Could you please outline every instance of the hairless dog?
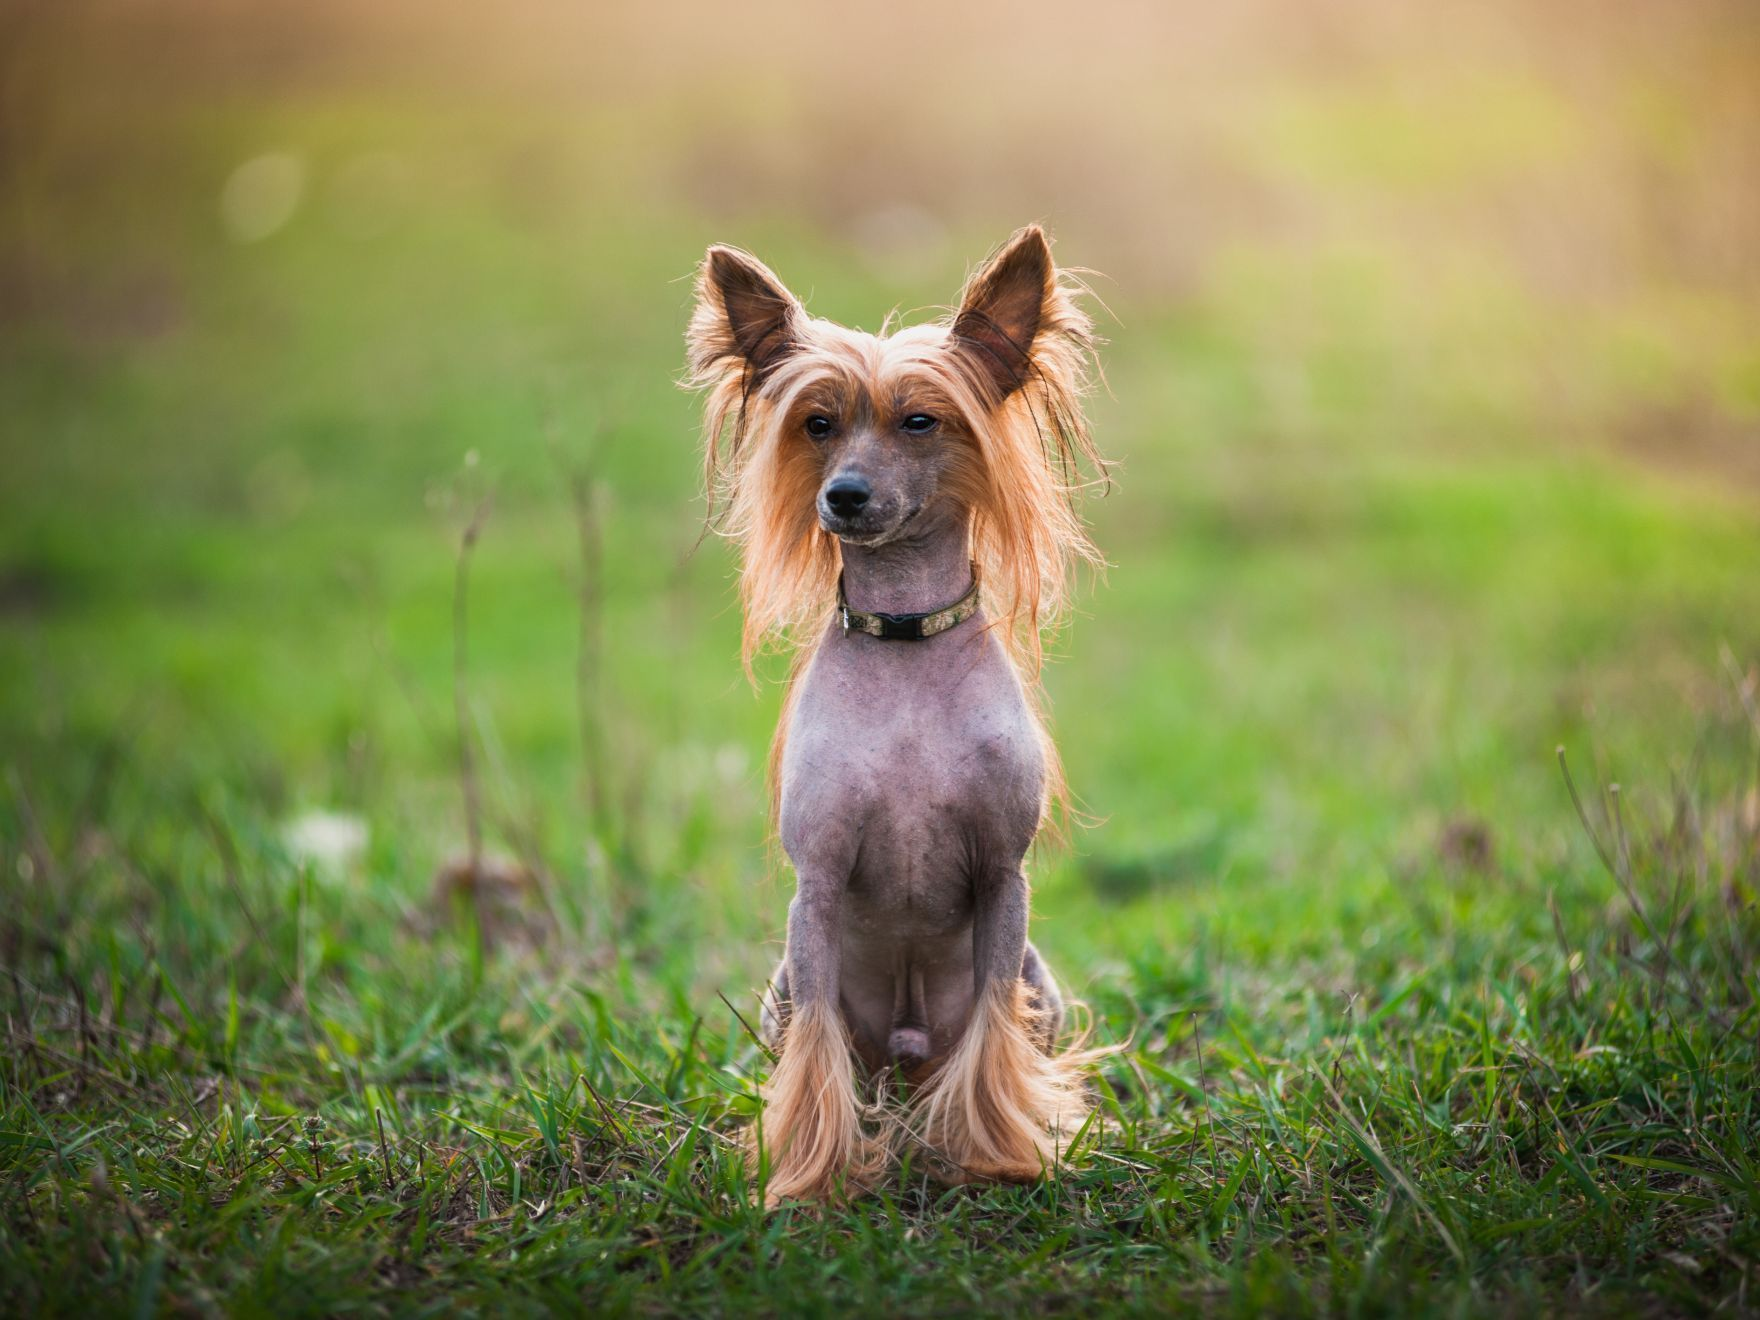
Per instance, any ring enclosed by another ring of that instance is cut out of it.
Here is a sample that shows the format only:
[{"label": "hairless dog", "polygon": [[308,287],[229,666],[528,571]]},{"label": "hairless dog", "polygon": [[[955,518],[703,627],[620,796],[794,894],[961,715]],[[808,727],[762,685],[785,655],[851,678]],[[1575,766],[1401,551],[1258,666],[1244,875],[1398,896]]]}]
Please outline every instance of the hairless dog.
[{"label": "hairless dog", "polygon": [[[756,258],[719,246],[704,260],[689,337],[692,383],[708,391],[706,466],[712,513],[741,547],[747,659],[772,636],[796,640],[799,652],[770,766],[780,840],[797,874],[784,955],[766,1002],[765,1029],[779,1049],[753,1154],[768,1153],[768,1201],[825,1199],[869,1185],[911,1137],[956,1177],[1025,1180],[1042,1176],[1087,1109],[1080,1073],[1090,1054],[1058,1047],[1064,1005],[1053,976],[1029,940],[1025,855],[1064,787],[1036,697],[1042,630],[1058,618],[1072,561],[1100,561],[1074,510],[1079,464],[1104,471],[1079,411],[1092,349],[1091,327],[1037,226],[1022,231],[971,278],[951,319],[874,336],[815,319]],[[862,1099],[869,1078],[896,1077],[906,1102],[903,1124],[877,1121]]]}]

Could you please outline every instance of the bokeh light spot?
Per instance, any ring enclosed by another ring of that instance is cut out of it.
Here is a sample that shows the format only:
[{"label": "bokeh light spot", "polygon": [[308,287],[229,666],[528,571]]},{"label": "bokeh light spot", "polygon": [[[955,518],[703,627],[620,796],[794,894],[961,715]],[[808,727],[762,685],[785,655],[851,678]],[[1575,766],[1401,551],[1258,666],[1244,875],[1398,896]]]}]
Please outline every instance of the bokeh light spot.
[{"label": "bokeh light spot", "polygon": [[222,222],[228,237],[239,243],[255,243],[270,237],[286,225],[297,209],[305,187],[306,171],[303,159],[291,153],[271,152],[250,159],[236,168],[223,185],[219,203]]}]

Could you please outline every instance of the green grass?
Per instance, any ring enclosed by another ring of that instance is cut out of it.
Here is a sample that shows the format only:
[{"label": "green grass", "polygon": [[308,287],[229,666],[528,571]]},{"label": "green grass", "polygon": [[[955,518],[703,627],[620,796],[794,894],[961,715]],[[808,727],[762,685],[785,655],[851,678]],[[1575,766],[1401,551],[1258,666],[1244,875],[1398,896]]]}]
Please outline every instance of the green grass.
[{"label": "green grass", "polygon": [[1070,936],[1086,902],[1066,886],[1039,928],[1049,948],[1105,944],[1099,928],[1137,926],[1088,988],[1102,1038],[1130,1042],[1100,1073],[1100,1121],[1082,1142],[1075,1169],[1037,1189],[942,1190],[902,1178],[851,1209],[760,1210],[731,1141],[762,1063],[732,1012],[695,987],[701,953],[647,905],[658,893],[683,897],[680,874],[560,865],[530,919],[545,943],[487,954],[466,910],[463,927],[422,901],[422,870],[393,829],[346,878],[303,867],[248,802],[156,781],[128,762],[88,766],[87,792],[71,814],[43,812],[15,774],[7,811],[9,976],[1,1259],[8,1308],[36,1313],[163,1309],[1157,1310],[1185,1302],[1223,1310],[1689,1309],[1745,1297],[1760,1207],[1754,1045],[1755,728],[1708,731],[1698,783],[1654,821],[1637,810],[1587,806],[1612,869],[1571,847],[1552,856],[1490,857],[1471,829],[1443,853],[1340,883],[1349,873],[1236,879],[1207,858],[1178,863],[1135,900],[1168,941],[1147,938],[1139,921],[1102,922]]},{"label": "green grass", "polygon": [[[703,198],[726,143],[693,85],[629,107],[365,79],[341,64],[263,68],[247,87],[199,52],[136,63],[129,35],[58,43],[48,14],[15,65],[34,115],[0,181],[0,417],[0,1308],[9,1313],[751,1312],[1707,1313],[1755,1308],[1759,1251],[1760,522],[1751,482],[1760,322],[1710,240],[1689,225],[1603,287],[1487,219],[1513,178],[1583,222],[1572,241],[1646,217],[1652,179],[1695,178],[1712,212],[1727,171],[1693,133],[1699,103],[1630,50],[1596,115],[1524,71],[1316,86],[1283,69],[1251,113],[1191,128],[1300,234],[1244,224],[1169,276],[1161,211],[1058,175],[1025,200],[976,146],[946,145],[977,190],[917,264],[888,265],[844,222],[814,109],[770,168],[825,184],[799,205]],[[735,1150],[766,1062],[742,1025],[776,956],[791,881],[766,853],[761,765],[779,694],[742,682],[728,548],[699,536],[693,403],[675,389],[691,267],[711,239],[754,246],[823,313],[872,326],[886,307],[938,304],[1025,207],[1060,231],[1064,255],[1108,270],[1107,381],[1093,420],[1120,479],[1086,510],[1113,566],[1054,649],[1046,680],[1069,775],[1093,826],[1035,862],[1035,939],[1117,1052],[1097,1072],[1098,1117],[1064,1173],[1038,1188],[936,1189],[910,1173],[845,1209],[767,1213]],[[470,563],[467,723],[490,845],[522,878],[476,899],[434,880],[465,842],[451,668],[458,536],[485,494],[494,502]],[[225,241],[214,198],[238,161],[280,147],[302,152],[309,186],[286,227],[256,244]],[[598,678],[582,684],[578,475],[596,487]],[[365,826],[361,853],[331,865],[296,847],[289,826],[322,809]],[[1581,183],[1630,151],[1644,198]],[[403,182],[365,230],[374,169]]]}]

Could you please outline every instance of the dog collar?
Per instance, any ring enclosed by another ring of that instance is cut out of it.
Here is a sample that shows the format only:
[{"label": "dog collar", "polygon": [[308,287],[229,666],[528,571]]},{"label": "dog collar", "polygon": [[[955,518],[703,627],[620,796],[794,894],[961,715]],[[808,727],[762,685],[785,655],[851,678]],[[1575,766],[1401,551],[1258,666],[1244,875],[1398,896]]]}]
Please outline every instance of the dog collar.
[{"label": "dog collar", "polygon": [[954,603],[933,611],[895,614],[854,610],[848,605],[841,572],[838,581],[837,606],[844,636],[855,631],[886,640],[923,640],[949,630],[973,616],[981,606],[977,568],[975,562],[972,566],[972,586],[966,594]]}]

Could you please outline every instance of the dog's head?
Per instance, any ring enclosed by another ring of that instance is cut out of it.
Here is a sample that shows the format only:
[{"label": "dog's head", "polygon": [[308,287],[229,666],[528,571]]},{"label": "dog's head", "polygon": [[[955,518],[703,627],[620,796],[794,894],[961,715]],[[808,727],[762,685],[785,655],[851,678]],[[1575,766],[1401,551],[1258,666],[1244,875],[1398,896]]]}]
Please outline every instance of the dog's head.
[{"label": "dog's head", "polygon": [[826,601],[844,543],[875,547],[951,518],[968,526],[992,611],[1024,628],[1012,629],[1036,658],[1038,625],[1059,605],[1068,558],[1098,559],[1071,507],[1080,460],[1101,467],[1078,409],[1092,343],[1091,324],[1054,265],[1046,235],[1036,226],[1021,231],[968,281],[955,314],[942,321],[873,336],[812,317],[768,268],[749,254],[717,245],[703,261],[688,339],[692,383],[709,391],[707,469],[711,501],[723,501],[727,530],[742,542],[748,650]]}]

